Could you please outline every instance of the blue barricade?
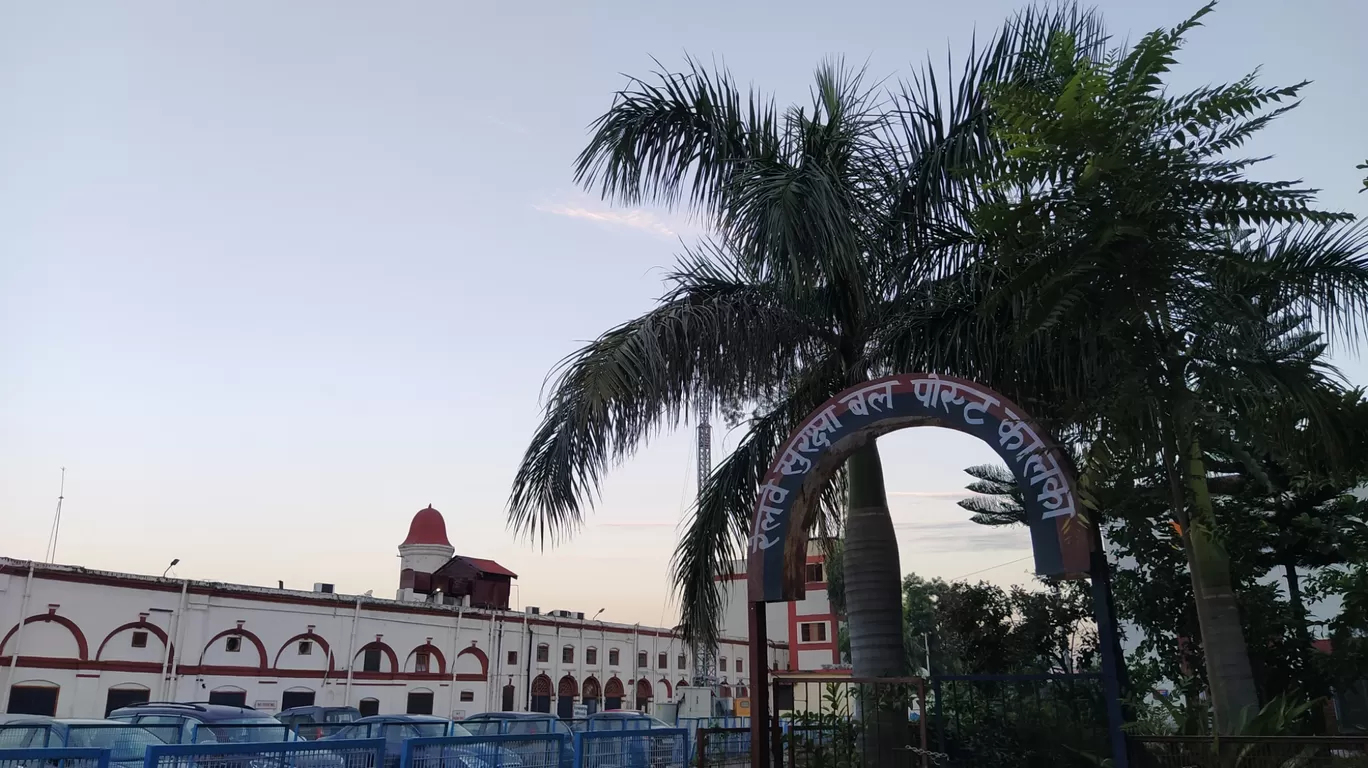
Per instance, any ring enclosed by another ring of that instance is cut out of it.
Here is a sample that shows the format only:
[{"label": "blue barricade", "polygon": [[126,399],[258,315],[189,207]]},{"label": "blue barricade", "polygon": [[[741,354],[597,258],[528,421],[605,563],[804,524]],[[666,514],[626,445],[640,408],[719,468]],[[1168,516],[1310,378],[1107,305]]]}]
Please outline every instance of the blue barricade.
[{"label": "blue barricade", "polygon": [[317,741],[296,741],[273,743],[213,743],[151,746],[147,747],[144,768],[195,768],[199,766],[211,766],[215,768],[379,768],[385,763],[385,742],[380,739]]},{"label": "blue barricade", "polygon": [[410,738],[404,742],[400,768],[451,768],[455,766],[485,766],[495,768],[574,768],[574,748],[568,735],[554,734],[512,734],[500,735]]},{"label": "blue barricade", "polygon": [[37,748],[39,749],[0,749],[0,768],[28,768],[36,764],[50,768],[109,768],[110,754],[109,750],[91,749]]},{"label": "blue barricade", "polygon": [[198,744],[228,743],[232,744],[286,742],[292,741],[294,737],[290,727],[282,723],[257,723],[195,723],[192,727],[188,743]]},{"label": "blue barricade", "polygon": [[53,738],[51,725],[44,723],[31,723],[0,725],[0,749],[36,749],[59,745]]},{"label": "blue barricade", "polygon": [[688,734],[684,728],[643,729],[588,731],[575,734],[575,768],[688,768]]}]

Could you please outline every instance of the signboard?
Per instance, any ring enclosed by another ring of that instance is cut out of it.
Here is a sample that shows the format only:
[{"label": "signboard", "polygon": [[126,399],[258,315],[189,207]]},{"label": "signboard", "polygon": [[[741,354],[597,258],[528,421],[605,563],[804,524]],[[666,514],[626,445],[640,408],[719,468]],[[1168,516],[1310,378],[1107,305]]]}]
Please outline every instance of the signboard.
[{"label": "signboard", "polygon": [[578,703],[573,706],[573,717],[576,719],[580,719],[587,718],[589,714],[587,705],[585,704]]},{"label": "signboard", "polygon": [[277,708],[277,702],[274,700],[258,700],[253,702],[253,708],[260,711],[269,712],[274,712]]}]

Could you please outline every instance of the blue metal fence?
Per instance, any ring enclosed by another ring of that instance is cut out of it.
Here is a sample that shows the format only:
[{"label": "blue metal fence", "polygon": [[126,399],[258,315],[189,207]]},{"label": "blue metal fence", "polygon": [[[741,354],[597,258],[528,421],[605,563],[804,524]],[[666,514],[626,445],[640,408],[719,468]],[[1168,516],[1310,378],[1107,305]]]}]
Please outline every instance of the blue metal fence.
[{"label": "blue metal fence", "polygon": [[404,741],[400,768],[574,768],[574,752],[570,738],[563,734],[500,735],[414,738]]},{"label": "blue metal fence", "polygon": [[23,723],[19,724],[0,725],[0,749],[36,749],[54,746],[52,736],[52,728],[49,724],[41,723]]},{"label": "blue metal fence", "polygon": [[686,768],[689,764],[688,733],[682,728],[641,730],[587,731],[575,734],[575,768]]},{"label": "blue metal fence", "polygon": [[110,761],[121,764],[139,763],[143,761],[147,747],[179,742],[181,728],[177,725],[147,726],[111,722],[66,725],[64,729],[61,746],[67,748],[92,748],[110,750]]},{"label": "blue metal fence", "polygon": [[147,748],[143,768],[379,768],[385,763],[385,742],[379,739],[314,742],[246,743],[231,744],[221,743],[152,746]]},{"label": "blue metal fence", "polygon": [[257,723],[195,723],[192,727],[188,743],[198,744],[209,743],[254,743],[289,742],[295,738],[290,727],[282,723]]},{"label": "blue metal fence", "polygon": [[57,748],[47,749],[0,749],[0,768],[109,768],[110,754],[109,750],[93,749],[65,749]]}]

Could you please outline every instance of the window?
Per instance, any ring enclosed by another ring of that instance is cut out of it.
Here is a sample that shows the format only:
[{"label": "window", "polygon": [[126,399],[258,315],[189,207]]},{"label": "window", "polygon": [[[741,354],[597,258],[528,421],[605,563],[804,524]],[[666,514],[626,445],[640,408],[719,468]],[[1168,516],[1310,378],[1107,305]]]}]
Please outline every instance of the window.
[{"label": "window", "polygon": [[132,633],[131,644],[133,648],[144,648],[147,646],[148,636],[148,632],[144,631],[136,631]]},{"label": "window", "polygon": [[363,671],[368,672],[379,672],[381,665],[381,650],[378,648],[366,648],[363,653]]},{"label": "window", "polygon": [[739,673],[743,673],[743,662],[742,658],[735,658],[735,672]]},{"label": "window", "polygon": [[421,673],[425,673],[429,671],[429,655],[426,651],[415,653],[415,672]]},{"label": "window", "polygon": [[240,652],[242,639],[241,636],[234,635],[226,637],[226,651],[232,653]]},{"label": "window", "polygon": [[639,651],[637,661],[638,668],[648,668],[648,653],[644,651]]},{"label": "window", "polygon": [[305,640],[307,641],[300,641],[297,647],[298,655],[311,655],[313,642]]},{"label": "window", "polygon": [[590,648],[586,649],[586,653],[585,660],[588,665],[597,665],[597,648]]},{"label": "window", "polygon": [[666,653],[663,652],[658,654],[658,669],[668,669],[668,658]]},{"label": "window", "polygon": [[609,665],[615,667],[619,665],[620,654],[618,649],[609,649]]},{"label": "window", "polygon": [[358,705],[358,710],[363,717],[376,716],[379,711],[379,700],[374,698],[362,698]]},{"label": "window", "polygon": [[549,662],[549,646],[546,644],[541,644],[537,646],[536,657],[536,661],[542,663]]},{"label": "window", "polygon": [[800,636],[802,642],[825,642],[827,639],[827,626],[825,622],[819,623],[805,623],[800,625]]},{"label": "window", "polygon": [[507,654],[507,665],[517,665],[518,661],[518,655],[517,651],[509,651]]},{"label": "window", "polygon": [[685,654],[680,654],[677,659],[677,666],[679,670],[685,670],[687,667],[687,660]]},{"label": "window", "polygon": [[[315,692],[308,690],[289,690],[282,692],[281,707],[282,711],[297,707],[313,706],[315,702]],[[308,722],[313,719],[305,715],[303,722]]]},{"label": "window", "polygon": [[823,565],[820,563],[811,563],[806,565],[806,581],[810,583],[821,583],[825,582]]},{"label": "window", "polygon": [[467,690],[462,690],[459,694],[459,701],[464,702],[473,702],[474,698],[473,691]]},{"label": "window", "polygon": [[727,661],[727,657],[720,657],[718,665],[718,670],[725,672],[728,667]]},{"label": "window", "polygon": [[563,647],[562,652],[562,664],[574,664],[574,647],[568,645]]},{"label": "window", "polygon": [[413,715],[432,715],[434,694],[429,691],[415,691],[409,693],[407,697],[407,702],[406,713]]}]

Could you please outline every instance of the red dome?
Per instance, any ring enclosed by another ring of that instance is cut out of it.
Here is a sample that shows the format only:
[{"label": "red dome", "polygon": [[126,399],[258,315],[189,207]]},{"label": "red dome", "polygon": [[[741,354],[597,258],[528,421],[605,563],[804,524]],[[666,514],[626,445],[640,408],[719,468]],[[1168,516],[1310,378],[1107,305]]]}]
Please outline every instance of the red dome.
[{"label": "red dome", "polygon": [[441,514],[429,505],[415,514],[411,522],[408,535],[401,545],[438,545],[450,547],[451,545],[447,537],[445,522]]}]

